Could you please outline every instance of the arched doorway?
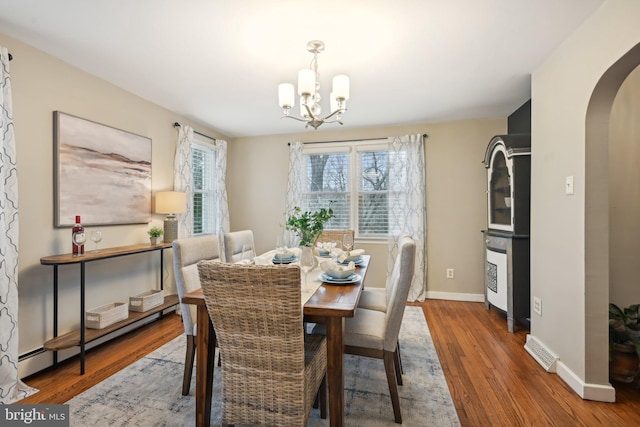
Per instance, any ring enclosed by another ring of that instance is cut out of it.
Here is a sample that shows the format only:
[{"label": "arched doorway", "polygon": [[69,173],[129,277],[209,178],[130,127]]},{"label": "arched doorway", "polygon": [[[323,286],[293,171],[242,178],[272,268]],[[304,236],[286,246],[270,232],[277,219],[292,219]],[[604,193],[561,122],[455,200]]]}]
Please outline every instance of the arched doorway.
[{"label": "arched doorway", "polygon": [[585,383],[606,384],[608,380],[608,310],[610,275],[610,204],[609,189],[610,181],[609,160],[610,119],[613,103],[623,82],[640,63],[640,43],[619,59],[605,72],[598,82],[591,96],[587,110],[585,126],[585,351]]}]

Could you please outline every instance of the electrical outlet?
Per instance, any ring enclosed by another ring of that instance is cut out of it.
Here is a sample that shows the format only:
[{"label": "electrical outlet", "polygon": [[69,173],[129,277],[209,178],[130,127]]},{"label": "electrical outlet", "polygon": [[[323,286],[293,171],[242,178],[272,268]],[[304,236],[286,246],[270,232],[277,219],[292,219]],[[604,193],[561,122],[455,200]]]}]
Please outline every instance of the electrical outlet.
[{"label": "electrical outlet", "polygon": [[447,268],[446,273],[447,280],[448,279],[453,279],[454,277],[454,269],[452,268]]},{"label": "electrical outlet", "polygon": [[533,297],[533,308],[534,312],[540,316],[542,315],[541,312],[541,298],[537,297]]}]

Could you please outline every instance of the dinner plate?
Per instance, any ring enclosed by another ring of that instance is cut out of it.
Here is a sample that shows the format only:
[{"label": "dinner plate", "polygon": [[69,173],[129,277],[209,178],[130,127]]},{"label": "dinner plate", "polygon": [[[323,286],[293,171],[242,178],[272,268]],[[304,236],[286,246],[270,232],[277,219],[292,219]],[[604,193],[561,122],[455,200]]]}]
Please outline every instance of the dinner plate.
[{"label": "dinner plate", "polygon": [[272,260],[272,263],[275,264],[289,264],[297,260],[297,256],[293,256],[289,258],[278,258],[274,257]]},{"label": "dinner plate", "polygon": [[354,279],[355,277],[355,273],[353,273],[349,274],[349,276],[342,278],[333,276],[330,274],[325,272],[321,274],[322,278],[323,279],[327,279],[337,281],[349,281]]},{"label": "dinner plate", "polygon": [[360,275],[356,274],[354,274],[345,279],[339,279],[333,278],[323,273],[320,277],[321,280],[326,283],[335,284],[351,284],[359,281],[362,279]]}]

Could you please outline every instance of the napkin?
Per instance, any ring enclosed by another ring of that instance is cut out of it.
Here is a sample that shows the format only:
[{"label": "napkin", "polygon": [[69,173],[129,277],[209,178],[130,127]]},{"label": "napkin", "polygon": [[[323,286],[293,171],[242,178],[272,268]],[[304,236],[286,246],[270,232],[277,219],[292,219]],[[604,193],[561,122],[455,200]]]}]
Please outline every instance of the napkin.
[{"label": "napkin", "polygon": [[340,254],[338,255],[337,259],[340,263],[344,263],[346,261],[353,261],[357,259],[366,252],[365,251],[364,249],[357,249],[349,252],[344,252],[344,251]]},{"label": "napkin", "polygon": [[335,245],[335,243],[329,242],[318,242],[316,245],[316,251],[319,256],[328,256]]},{"label": "napkin", "polygon": [[291,251],[287,249],[286,249],[279,253],[277,253],[275,254],[274,258],[283,260],[287,260],[295,256],[295,254]]},{"label": "napkin", "polygon": [[320,264],[320,266],[323,272],[329,276],[340,279],[345,278],[354,273],[356,268],[354,263],[350,261],[348,265],[339,265],[332,261],[325,261]]}]

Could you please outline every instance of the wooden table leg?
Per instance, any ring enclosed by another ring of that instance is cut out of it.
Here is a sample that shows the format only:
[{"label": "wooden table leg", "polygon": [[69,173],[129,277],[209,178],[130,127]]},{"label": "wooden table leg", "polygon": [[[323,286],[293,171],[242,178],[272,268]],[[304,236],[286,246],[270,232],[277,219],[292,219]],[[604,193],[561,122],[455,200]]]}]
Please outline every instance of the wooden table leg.
[{"label": "wooden table leg", "polygon": [[196,427],[210,426],[211,406],[215,355],[215,346],[216,342],[215,333],[207,311],[206,305],[202,304],[197,306],[197,326],[196,361]]},{"label": "wooden table leg", "polygon": [[343,361],[344,339],[343,318],[339,317],[326,317],[327,347],[327,373],[329,396],[329,404],[330,426],[335,427],[339,427],[343,426],[344,420],[344,384]]}]

